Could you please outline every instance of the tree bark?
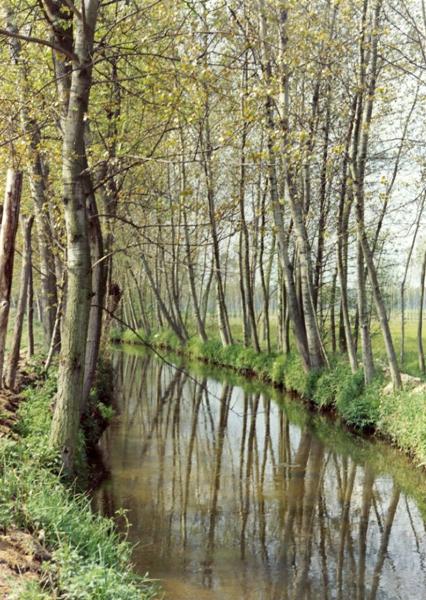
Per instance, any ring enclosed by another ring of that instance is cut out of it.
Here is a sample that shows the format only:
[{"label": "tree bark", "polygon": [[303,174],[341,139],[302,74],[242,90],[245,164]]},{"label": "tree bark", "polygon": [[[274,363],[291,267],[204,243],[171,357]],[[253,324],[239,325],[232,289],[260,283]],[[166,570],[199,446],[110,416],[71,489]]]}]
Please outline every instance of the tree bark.
[{"label": "tree bark", "polygon": [[254,304],[254,295],[252,283],[250,264],[250,238],[245,213],[246,157],[246,149],[248,130],[248,125],[245,119],[245,105],[247,89],[247,54],[244,61],[243,80],[243,85],[241,110],[243,121],[242,135],[241,142],[241,161],[239,187],[239,202],[241,226],[241,248],[240,252],[241,258],[243,294],[246,305],[247,319],[249,326],[247,329],[247,336],[252,338],[254,348],[256,352],[260,352],[260,347],[256,319]]},{"label": "tree bark", "polygon": [[34,293],[33,276],[32,257],[32,253],[30,256],[29,272],[28,287],[28,296],[27,300],[28,304],[27,311],[27,325],[28,329],[27,333],[28,337],[28,346],[27,355],[30,359],[34,354]]},{"label": "tree bark", "polygon": [[[199,297],[197,293],[193,254],[191,251],[190,237],[188,224],[186,207],[183,208],[183,218],[184,234],[186,257],[186,265],[188,274],[188,278],[191,296],[194,313],[196,320],[198,335],[203,342],[207,341],[207,336],[204,321],[202,317],[200,308]],[[181,149],[182,153],[181,170],[181,194],[185,199],[187,188],[187,181],[185,161],[185,151],[184,136],[182,128],[180,128]]]},{"label": "tree bark", "polygon": [[357,273],[358,277],[357,282],[358,307],[359,323],[361,334],[361,340],[363,364],[364,378],[366,384],[370,384],[374,376],[374,361],[372,351],[370,332],[368,313],[365,276],[364,259],[361,241],[359,238],[357,253]]},{"label": "tree bark", "polygon": [[[274,105],[271,95],[266,93],[265,109],[267,124],[268,175],[269,179],[271,203],[274,222],[277,232],[277,238],[279,253],[285,284],[290,317],[297,347],[302,360],[303,367],[307,371],[312,367],[311,358],[305,329],[297,296],[288,247],[288,237],[285,230],[282,205],[279,198],[276,158],[274,147],[273,134],[275,130]],[[264,77],[267,86],[271,85],[272,75],[272,67],[268,47],[266,42],[267,32],[264,1],[260,1],[260,19]]]},{"label": "tree bark", "polygon": [[3,387],[3,371],[4,367],[6,339],[10,306],[10,297],[13,273],[14,258],[16,233],[18,224],[22,187],[22,172],[11,169],[7,170],[6,187],[2,218],[0,233],[0,387]]},{"label": "tree bark", "polygon": [[16,312],[13,332],[12,343],[8,359],[5,381],[6,385],[9,389],[14,390],[15,386],[17,370],[19,360],[23,326],[26,308],[28,304],[28,287],[31,265],[31,234],[34,218],[34,216],[27,218],[21,217],[21,225],[23,236],[23,245],[21,275],[19,295]]},{"label": "tree bark", "polygon": [[426,272],[426,250],[423,255],[422,266],[421,270],[420,283],[420,298],[418,319],[417,336],[418,356],[419,368],[421,373],[424,374],[425,372],[425,361],[423,343],[422,335],[423,327],[424,292]]},{"label": "tree bark", "polygon": [[77,58],[73,66],[68,106],[64,119],[63,152],[63,196],[67,244],[67,293],[62,330],[63,334],[58,381],[58,393],[52,423],[50,443],[60,451],[63,465],[67,472],[73,472],[83,394],[84,371],[91,296],[91,265],[87,205],[87,184],[85,170],[87,163],[84,139],[86,115],[88,111],[90,91],[92,82],[93,44],[99,5],[99,0],[83,0],[84,17],[76,18],[76,28],[74,44],[74,53]]},{"label": "tree bark", "polygon": [[87,335],[82,402],[80,410],[83,412],[87,404],[88,397],[93,384],[99,356],[99,352],[102,334],[102,328],[106,290],[106,267],[102,231],[95,198],[91,183],[90,178],[86,178],[88,188],[86,192],[88,199],[89,233],[90,242],[91,266],[92,294]]}]

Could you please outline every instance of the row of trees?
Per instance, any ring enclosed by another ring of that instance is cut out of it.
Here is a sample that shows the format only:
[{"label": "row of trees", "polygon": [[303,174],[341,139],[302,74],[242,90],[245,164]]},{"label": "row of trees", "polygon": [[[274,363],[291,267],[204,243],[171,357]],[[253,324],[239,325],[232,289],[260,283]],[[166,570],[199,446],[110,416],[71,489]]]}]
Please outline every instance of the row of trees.
[{"label": "row of trees", "polygon": [[[52,428],[52,444],[60,449],[65,466],[72,468],[79,421],[93,383],[104,324],[109,324],[123,289],[122,320],[148,332],[166,325],[184,343],[194,331],[205,342],[215,322],[224,346],[234,342],[233,317],[242,318],[244,343],[256,350],[277,346],[285,353],[294,345],[307,371],[328,365],[330,351],[346,354],[354,372],[362,365],[367,383],[376,369],[371,348],[371,317],[379,319],[394,387],[401,387],[400,370],[389,326],[386,297],[392,263],[408,260],[401,274],[402,307],[409,282],[409,265],[419,246],[424,199],[422,169],[424,47],[426,30],[422,1],[362,0],[322,0],[316,3],[275,0],[108,1],[104,0],[7,0],[1,16],[2,141],[0,159],[8,173],[0,243],[0,373],[4,356],[18,209],[22,196],[23,265],[16,323],[21,327],[26,305],[31,318],[33,290],[39,302],[49,360],[60,349],[59,387]],[[21,334],[17,330],[7,372],[15,372]],[[33,215],[37,240],[31,257],[30,232]],[[419,356],[424,368],[420,313]],[[400,234],[399,251],[389,252]]]},{"label": "row of trees", "polygon": [[[319,2],[314,5],[286,2],[201,3],[185,21],[186,29],[169,52],[174,63],[169,87],[177,105],[174,130],[167,133],[165,164],[149,168],[144,196],[153,200],[131,222],[143,245],[140,262],[129,259],[127,319],[149,331],[153,321],[171,328],[183,342],[192,334],[195,320],[199,338],[206,340],[211,309],[217,310],[217,324],[224,346],[234,342],[230,314],[242,316],[244,342],[259,351],[263,338],[269,350],[276,340],[272,338],[271,311],[278,321],[278,346],[286,353],[290,347],[289,329],[306,371],[328,365],[327,351],[346,353],[354,373],[362,363],[367,384],[373,379],[375,367],[371,341],[371,318],[377,319],[384,341],[393,386],[401,387],[400,369],[390,329],[386,299],[391,274],[401,278],[402,336],[404,341],[404,305],[408,271],[422,221],[424,199],[421,140],[423,104],[422,95],[424,23],[420,4],[403,5],[369,1],[354,3]],[[423,371],[422,314],[419,310],[419,362]],[[399,253],[389,254],[393,241],[401,234],[406,236]],[[405,261],[406,252],[409,260],[399,274],[391,261]],[[396,215],[406,221],[397,224]]]}]

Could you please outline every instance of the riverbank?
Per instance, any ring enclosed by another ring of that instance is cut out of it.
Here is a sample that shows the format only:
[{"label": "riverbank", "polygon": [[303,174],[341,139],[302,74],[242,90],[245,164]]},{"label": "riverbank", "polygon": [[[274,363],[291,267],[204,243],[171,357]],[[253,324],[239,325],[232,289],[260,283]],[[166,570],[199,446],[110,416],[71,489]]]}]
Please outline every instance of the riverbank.
[{"label": "riverbank", "polygon": [[51,417],[51,407],[56,391],[56,372],[53,368],[46,377],[38,364],[28,366],[19,394],[5,394],[2,402],[0,448],[0,598],[34,600],[61,598],[111,600],[152,600],[155,596],[155,588],[149,580],[134,575],[131,563],[131,546],[115,531],[113,520],[92,513],[89,497],[80,490],[86,487],[90,477],[89,468],[90,450],[112,413],[111,408],[102,402],[104,390],[101,384],[91,396],[89,409],[84,420],[85,433],[81,432],[78,459],[79,481],[69,482],[61,476],[58,462],[48,443]]},{"label": "riverbank", "polygon": [[330,369],[305,372],[298,356],[263,352],[258,353],[237,343],[223,348],[220,340],[214,339],[204,342],[194,337],[184,346],[168,329],[148,336],[128,330],[114,336],[114,341],[135,344],[145,344],[156,349],[175,353],[213,365],[230,369],[247,376],[258,378],[263,381],[297,393],[319,410],[332,412],[354,431],[375,433],[387,439],[400,449],[411,456],[417,465],[426,466],[426,383],[419,378],[404,376],[404,390],[396,393],[392,391],[383,369],[369,386],[365,386],[362,371],[353,374],[347,362],[340,357],[332,358]]}]

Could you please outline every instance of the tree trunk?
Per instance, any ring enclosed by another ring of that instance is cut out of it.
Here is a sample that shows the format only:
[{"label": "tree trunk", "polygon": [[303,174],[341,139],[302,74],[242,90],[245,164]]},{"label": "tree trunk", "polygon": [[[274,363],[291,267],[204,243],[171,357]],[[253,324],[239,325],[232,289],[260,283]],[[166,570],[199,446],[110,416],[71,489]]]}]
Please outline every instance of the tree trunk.
[{"label": "tree trunk", "polygon": [[70,96],[64,121],[63,148],[63,171],[64,213],[67,243],[67,293],[63,323],[63,334],[58,382],[58,391],[51,429],[51,445],[60,451],[65,472],[73,472],[83,394],[84,371],[91,296],[91,266],[88,217],[87,212],[87,178],[89,174],[85,173],[86,158],[84,138],[86,117],[88,110],[90,92],[92,80],[93,44],[99,5],[98,0],[83,0],[84,15],[75,19],[76,27],[74,53],[77,58],[72,70]]},{"label": "tree trunk", "polygon": [[[395,389],[400,389],[402,384],[401,379],[400,372],[394,347],[385,306],[378,279],[377,272],[367,238],[364,222],[364,199],[363,188],[360,184],[353,164],[352,169],[353,183],[356,191],[357,203],[357,220],[358,238],[366,264],[372,288],[373,297],[380,323],[385,345],[389,366],[392,381]],[[360,318],[361,326],[363,326],[363,319],[367,316],[360,313]],[[358,273],[359,278],[361,273]]]},{"label": "tree trunk", "polygon": [[92,266],[91,268],[92,290],[92,294],[87,335],[82,403],[80,410],[83,412],[87,404],[88,397],[93,384],[98,361],[102,332],[102,327],[106,289],[106,268],[102,233],[95,196],[89,179],[87,182],[88,188],[86,192],[88,197],[89,227],[90,246]]},{"label": "tree trunk", "polygon": [[0,387],[3,387],[3,373],[5,354],[6,339],[10,305],[10,297],[12,281],[16,233],[18,224],[21,197],[22,187],[22,173],[13,169],[7,169],[6,187],[1,226],[0,235]]},{"label": "tree trunk", "polygon": [[250,238],[245,213],[246,160],[246,149],[248,130],[248,124],[245,118],[245,106],[247,90],[247,53],[244,60],[243,80],[243,86],[241,110],[243,121],[240,161],[241,160],[239,187],[239,202],[241,226],[240,258],[242,271],[242,281],[244,296],[246,304],[247,320],[247,338],[252,337],[254,349],[260,353],[260,347],[254,305],[254,294],[251,275],[250,262]]},{"label": "tree trunk", "polygon": [[336,294],[336,290],[337,270],[335,270],[333,275],[331,292],[330,303],[330,319],[331,339],[332,353],[335,354],[337,350],[336,337],[336,325],[335,312]]},{"label": "tree trunk", "polygon": [[[191,249],[189,229],[188,224],[186,207],[184,207],[183,214],[184,235],[186,255],[186,265],[188,274],[188,278],[194,314],[196,319],[198,335],[203,342],[207,341],[207,336],[204,322],[202,318],[199,301],[199,297],[197,293],[194,267]],[[182,155],[181,168],[181,194],[185,199],[187,191],[187,182],[185,160],[185,151],[184,136],[182,128],[180,128],[180,134]]]},{"label": "tree trunk", "polygon": [[[265,110],[267,121],[268,174],[269,178],[271,203],[274,222],[276,228],[279,253],[285,284],[290,317],[297,347],[302,360],[303,367],[307,372],[312,366],[308,343],[305,329],[297,296],[288,247],[288,237],[285,230],[282,205],[279,200],[276,159],[273,136],[275,130],[274,103],[271,96],[267,93],[265,105]],[[268,87],[272,79],[272,68],[267,41],[267,33],[265,11],[265,6],[263,0],[260,3],[260,19],[264,77]]]},{"label": "tree trunk", "polygon": [[212,242],[213,248],[214,270],[214,275],[216,284],[218,320],[220,335],[223,345],[226,346],[233,343],[226,303],[224,287],[221,264],[220,248],[218,239],[214,197],[211,169],[211,148],[208,141],[208,145],[205,168],[206,169],[207,189],[208,203]]},{"label": "tree trunk", "polygon": [[374,376],[374,364],[371,343],[366,290],[364,263],[364,260],[361,243],[359,240],[358,244],[357,261],[357,270],[358,278],[357,283],[359,326],[360,324],[364,377],[365,383],[369,384],[372,380]]},{"label": "tree trunk", "polygon": [[122,291],[120,287],[117,283],[111,282],[108,289],[107,302],[107,306],[106,315],[103,328],[101,344],[102,349],[106,349],[105,348],[109,339],[109,333],[111,326],[112,321],[119,306],[122,295]]},{"label": "tree trunk", "polygon": [[421,273],[420,282],[420,299],[418,321],[417,334],[418,356],[419,368],[421,373],[424,374],[425,372],[425,361],[422,336],[423,324],[424,293],[424,291],[426,272],[426,252],[425,250],[423,257]]},{"label": "tree trunk", "polygon": [[21,225],[23,236],[23,246],[21,275],[19,295],[15,318],[11,349],[9,354],[5,381],[6,385],[9,389],[14,390],[19,359],[25,311],[28,303],[28,287],[31,265],[31,234],[34,217],[32,216],[28,218],[21,217]]},{"label": "tree trunk", "polygon": [[27,355],[30,359],[34,354],[34,291],[33,278],[32,257],[31,253],[30,260],[29,268],[28,291],[28,296],[27,300],[28,304],[27,311],[28,342],[28,346]]},{"label": "tree trunk", "polygon": [[157,286],[155,280],[148,262],[142,253],[141,258],[146,273],[154,294],[156,298],[159,309],[167,321],[170,327],[182,343],[186,343],[187,339],[184,332],[180,328],[179,324],[175,322],[173,317],[167,308],[161,296],[160,291]]},{"label": "tree trunk", "polygon": [[63,309],[64,305],[64,288],[63,288],[58,301],[57,309],[55,319],[54,327],[51,338],[49,349],[44,366],[45,373],[49,370],[53,357],[56,351],[56,344],[57,334],[60,330],[62,318]]}]

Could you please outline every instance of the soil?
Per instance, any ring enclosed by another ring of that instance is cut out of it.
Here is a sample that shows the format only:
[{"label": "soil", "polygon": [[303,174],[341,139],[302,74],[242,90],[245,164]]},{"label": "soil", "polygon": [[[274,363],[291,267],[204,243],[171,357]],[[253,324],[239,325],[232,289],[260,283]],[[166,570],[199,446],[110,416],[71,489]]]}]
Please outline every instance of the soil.
[{"label": "soil", "polygon": [[51,558],[40,542],[29,533],[17,530],[12,530],[3,535],[0,535],[0,598],[5,600],[14,598],[19,589],[27,582],[40,580],[41,574],[41,566],[43,562]]},{"label": "soil", "polygon": [[16,435],[13,431],[13,427],[16,421],[16,410],[19,404],[19,397],[15,394],[7,390],[0,390],[0,437],[9,437],[16,438]]}]

